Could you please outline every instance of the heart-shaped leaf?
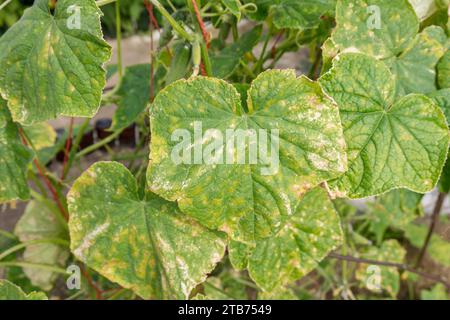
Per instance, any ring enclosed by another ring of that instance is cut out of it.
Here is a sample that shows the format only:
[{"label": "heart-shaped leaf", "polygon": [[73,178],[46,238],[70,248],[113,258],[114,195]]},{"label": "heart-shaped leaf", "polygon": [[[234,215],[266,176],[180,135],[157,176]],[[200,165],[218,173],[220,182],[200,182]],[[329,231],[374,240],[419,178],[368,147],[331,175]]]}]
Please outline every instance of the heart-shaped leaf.
[{"label": "heart-shaped leaf", "polygon": [[26,201],[29,197],[29,190],[26,177],[27,167],[33,156],[33,152],[22,144],[19,135],[17,126],[12,122],[10,114],[6,106],[6,102],[0,98],[0,179],[0,203],[18,199]]},{"label": "heart-shaped leaf", "polygon": [[27,9],[21,19],[4,34],[0,40],[0,94],[6,99],[14,121],[25,124],[29,124],[54,118],[59,115],[89,117],[93,116],[98,110],[103,88],[105,84],[105,71],[102,66],[110,58],[110,47],[102,38],[102,34],[100,26],[100,17],[101,13],[94,0],[58,0],[54,14],[50,12],[48,0],[36,0],[31,8]]},{"label": "heart-shaped leaf", "polygon": [[249,257],[248,264],[248,269],[250,276],[260,288],[269,292],[286,284],[297,280],[304,276],[315,268],[321,260],[325,258],[329,252],[335,249],[342,243],[342,233],[339,216],[335,210],[325,191],[321,188],[316,188],[305,195],[295,213],[287,218],[283,228],[274,236],[256,242],[256,246]]},{"label": "heart-shaped leaf", "polygon": [[357,198],[380,194],[395,188],[403,187],[422,194],[433,189],[437,182],[446,159],[449,142],[449,132],[444,115],[432,100],[423,95],[411,94],[396,101],[395,88],[395,78],[384,63],[362,54],[342,54],[335,59],[333,68],[321,78],[320,82],[327,93],[338,103],[348,148],[349,171],[331,184],[331,188],[339,195]]},{"label": "heart-shaped leaf", "polygon": [[0,280],[0,300],[48,300],[45,294],[41,292],[32,292],[29,294],[24,293],[21,288],[10,282],[6,280]]},{"label": "heart-shaped leaf", "polygon": [[151,125],[152,133],[150,163],[148,171],[148,185],[152,191],[171,201],[178,201],[181,210],[194,217],[207,227],[227,232],[231,237],[245,242],[268,236],[283,227],[281,223],[283,217],[291,215],[295,211],[300,196],[310,189],[325,181],[342,174],[346,169],[345,145],[337,107],[322,92],[319,86],[305,77],[297,78],[292,70],[262,72],[253,83],[248,93],[248,103],[249,113],[244,113],[239,94],[233,86],[221,80],[201,77],[176,82],[159,93],[154,102],[151,112]]},{"label": "heart-shaped leaf", "polygon": [[391,70],[398,78],[398,93],[403,95],[410,93],[429,93],[436,89],[435,81],[436,75],[435,70],[437,63],[447,50],[446,36],[442,28],[436,26],[428,27],[419,34],[419,21],[411,5],[405,0],[339,0],[337,4],[336,13],[337,26],[331,37],[342,52],[359,52],[367,54],[384,61],[390,66]]},{"label": "heart-shaped leaf", "polygon": [[222,258],[226,245],[223,234],[210,231],[179,212],[175,204],[161,199],[152,194],[147,194],[144,200],[139,197],[137,182],[130,172],[121,164],[112,162],[100,162],[88,169],[74,184],[68,195],[70,219],[69,225],[71,240],[71,248],[76,257],[104,276],[126,288],[131,289],[143,298],[176,299],[187,299],[192,289],[205,280],[207,275]]}]

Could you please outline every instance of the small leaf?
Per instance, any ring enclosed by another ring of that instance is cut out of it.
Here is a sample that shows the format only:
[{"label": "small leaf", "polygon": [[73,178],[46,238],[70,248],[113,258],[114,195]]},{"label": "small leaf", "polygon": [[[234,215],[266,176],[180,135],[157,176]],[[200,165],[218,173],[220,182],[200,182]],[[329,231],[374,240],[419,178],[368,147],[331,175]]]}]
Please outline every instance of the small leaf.
[{"label": "small leaf", "polygon": [[[446,241],[436,234],[432,235],[427,251],[427,253],[434,261],[443,265],[450,268],[450,255],[448,254],[450,251],[450,243]],[[405,233],[405,237],[409,240],[414,247],[418,248],[422,248],[426,238],[428,231],[428,227],[423,225],[410,224],[404,228]]]},{"label": "small leaf", "polygon": [[321,16],[334,11],[336,0],[277,0],[270,10],[273,17],[273,21],[276,27],[280,29],[308,29],[316,27],[319,25]]},{"label": "small leaf", "polygon": [[277,235],[258,241],[249,259],[248,269],[250,276],[260,288],[269,292],[288,283],[296,281],[307,274],[315,268],[321,260],[327,256],[329,252],[337,248],[342,243],[342,232],[339,217],[325,191],[320,188],[316,188],[305,195],[295,213],[286,219],[284,227]]},{"label": "small leaf", "polygon": [[[28,203],[23,215],[16,225],[14,232],[21,242],[25,242],[34,240],[53,239],[68,239],[67,230],[62,221],[58,220],[54,212],[48,209],[42,202],[32,201]],[[69,251],[66,247],[52,243],[40,243],[38,244],[28,245],[25,250],[23,256],[23,260],[27,262],[64,267],[69,255]],[[58,274],[50,271],[31,268],[23,268],[24,272],[35,286],[39,287],[46,291],[51,290]]]},{"label": "small leaf", "polygon": [[134,65],[126,68],[124,72],[123,77],[117,89],[113,94],[116,100],[117,109],[112,120],[112,125],[110,129],[114,131],[126,128],[134,122],[137,118],[145,109],[150,102],[150,73],[151,68],[149,64],[142,64],[140,65]]},{"label": "small leaf", "polygon": [[378,197],[374,203],[368,203],[370,215],[373,217],[370,222],[369,230],[374,233],[375,233],[378,243],[381,243],[385,232],[389,227],[393,227],[401,229],[419,217],[419,206],[423,195],[402,189],[398,190],[394,190],[379,197]]},{"label": "small leaf", "polygon": [[231,240],[228,247],[229,258],[232,265],[236,270],[242,270],[247,268],[248,260],[248,258],[251,253],[251,248],[247,245],[241,242]]},{"label": "small leaf", "polygon": [[[254,81],[248,93],[249,114],[244,113],[239,95],[233,86],[221,80],[201,77],[175,83],[163,90],[156,98],[151,111],[151,124],[152,134],[150,161],[147,177],[150,190],[171,201],[178,201],[181,210],[193,217],[207,227],[227,232],[233,239],[248,242],[276,233],[282,226],[282,220],[294,212],[301,196],[308,190],[327,180],[341,175],[346,169],[345,145],[337,108],[322,92],[319,86],[305,77],[297,78],[292,70],[273,70],[262,73]],[[250,164],[248,155],[255,145],[249,146],[249,139],[244,139],[243,149],[232,148],[231,159],[224,150],[229,150],[225,142],[234,142],[236,135],[225,137],[228,130],[261,137],[264,133],[275,141],[274,130],[279,131],[279,157],[273,147],[266,146],[273,151],[273,161],[266,162],[256,158],[255,164]],[[199,151],[218,140],[220,143],[216,165],[206,164]],[[191,158],[178,164],[172,157],[186,143],[195,147],[199,159],[193,159],[190,146],[183,151]],[[183,130],[189,137],[181,145],[171,139],[176,129]],[[214,128],[220,135],[214,139],[204,139],[198,136]],[[238,152],[244,159],[243,164],[237,164]]]},{"label": "small leaf", "polygon": [[262,30],[262,24],[254,28],[240,37],[237,42],[229,45],[218,53],[211,56],[211,60],[213,68],[213,76],[220,78],[228,78],[234,72],[243,56],[254,48],[258,42],[260,38]]},{"label": "small leaf", "polygon": [[421,300],[449,300],[450,298],[447,293],[446,287],[443,284],[439,283],[429,290],[422,290],[420,296],[421,294]]},{"label": "small leaf", "polygon": [[252,3],[256,4],[258,9],[256,13],[248,14],[252,18],[260,21],[266,19],[269,14],[270,14],[276,27],[280,29],[310,29],[318,26],[320,22],[320,17],[325,14],[334,12],[336,0],[247,0],[246,3]]},{"label": "small leaf", "polygon": [[[0,38],[0,92],[3,97],[8,100],[8,106],[15,121],[24,124],[30,124],[55,118],[59,115],[87,117],[92,117],[98,111],[103,88],[105,84],[105,71],[102,66],[110,58],[110,47],[102,38],[100,23],[100,17],[101,13],[94,0],[58,0],[54,16],[50,11],[47,0],[36,0],[31,8],[27,9],[21,19]],[[79,25],[71,21],[75,4],[80,10],[80,21]]]},{"label": "small leaf", "polygon": [[[371,278],[376,281],[376,270],[373,265],[360,264],[357,269],[355,275],[358,280],[361,281],[361,286],[370,290],[377,291],[377,289],[386,291],[392,298],[396,297],[400,288],[400,276],[398,271],[396,268],[383,266],[375,266],[380,272],[380,278],[379,289],[373,286],[377,284],[371,281]],[[380,261],[399,263],[403,263],[406,253],[405,249],[395,240],[389,240],[382,243],[381,247],[369,247],[366,251],[361,254],[362,258]]]},{"label": "small leaf", "polygon": [[21,288],[10,282],[6,280],[0,280],[0,300],[48,300],[45,294],[41,292],[32,292],[29,294],[24,293]]},{"label": "small leaf", "polygon": [[1,156],[0,163],[0,203],[16,200],[28,200],[29,196],[29,189],[26,176],[28,164],[32,161],[33,152],[22,144],[19,135],[17,126],[12,121],[4,100],[0,98],[0,152]]},{"label": "small leaf", "polygon": [[224,235],[207,230],[179,212],[175,204],[163,200],[151,194],[147,194],[145,200],[139,197],[137,182],[131,173],[122,164],[111,162],[101,162],[95,164],[82,175],[74,184],[68,195],[70,219],[69,225],[72,251],[76,257],[107,278],[133,291],[143,298],[172,299],[187,299],[192,289],[205,280],[207,275],[222,258],[225,248]]},{"label": "small leaf", "polygon": [[428,98],[422,95],[412,94],[404,97],[395,102],[395,78],[383,63],[363,54],[342,54],[336,58],[333,68],[321,78],[320,82],[328,94],[338,103],[348,148],[349,164],[348,172],[330,184],[330,188],[340,196],[347,196],[351,198],[361,198],[383,193],[395,188],[406,188],[419,193],[425,193],[433,189],[438,180],[446,159],[449,143],[449,131],[442,111]]},{"label": "small leaf", "polygon": [[435,66],[447,49],[445,32],[440,27],[432,26],[425,29],[419,34],[419,21],[412,7],[407,0],[338,0],[336,15],[337,26],[331,37],[342,52],[359,52],[370,55],[385,62],[397,77],[398,93],[402,95],[413,93],[428,93],[436,90],[435,79],[436,75]]}]

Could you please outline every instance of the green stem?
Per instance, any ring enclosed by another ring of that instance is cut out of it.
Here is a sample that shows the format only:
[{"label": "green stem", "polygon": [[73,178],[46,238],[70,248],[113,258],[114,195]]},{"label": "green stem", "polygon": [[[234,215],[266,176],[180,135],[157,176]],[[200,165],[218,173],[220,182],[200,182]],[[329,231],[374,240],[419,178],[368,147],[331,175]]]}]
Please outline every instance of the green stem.
[{"label": "green stem", "polygon": [[25,262],[0,262],[0,267],[14,267],[31,268],[40,269],[57,273],[64,274],[68,274],[67,271],[61,268],[52,266],[52,265],[41,264]]},{"label": "green stem", "polygon": [[97,6],[100,7],[114,2],[118,0],[100,0],[96,2]]},{"label": "green stem", "polygon": [[12,0],[6,0],[5,2],[0,5],[0,10],[4,9],[6,6],[12,2]]},{"label": "green stem", "polygon": [[62,239],[52,238],[47,238],[49,239],[45,239],[33,240],[29,241],[18,244],[6,250],[0,254],[0,260],[2,260],[9,255],[22,249],[29,246],[38,244],[47,243],[59,245],[67,247],[71,246],[70,245],[68,241]]},{"label": "green stem", "polygon": [[114,133],[102,140],[84,149],[78,153],[77,153],[75,158],[77,159],[81,158],[86,155],[104,146],[109,143],[115,139],[121,134],[123,130],[120,130]]},{"label": "green stem", "polygon": [[117,0],[115,4],[116,24],[116,30],[117,50],[117,62],[119,79],[123,78],[122,77],[123,72],[122,65],[122,56],[121,37],[122,39],[121,30],[121,21],[120,4],[120,0]]},{"label": "green stem", "polygon": [[176,32],[187,41],[192,42],[195,38],[185,30],[171,15],[158,0],[149,0],[171,25]]},{"label": "green stem", "polygon": [[14,234],[7,231],[5,230],[1,230],[0,228],[0,235],[6,238],[8,238],[12,240],[17,240],[17,238]]}]

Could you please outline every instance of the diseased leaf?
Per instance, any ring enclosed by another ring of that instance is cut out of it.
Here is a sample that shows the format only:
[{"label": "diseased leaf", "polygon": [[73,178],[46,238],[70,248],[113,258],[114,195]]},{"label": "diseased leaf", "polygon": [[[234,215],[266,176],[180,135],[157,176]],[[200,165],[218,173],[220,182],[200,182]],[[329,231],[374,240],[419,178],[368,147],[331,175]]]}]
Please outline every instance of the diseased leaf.
[{"label": "diseased leaf", "polygon": [[438,71],[438,79],[439,87],[442,88],[450,88],[450,51],[447,50],[446,54],[443,57],[440,61],[437,67]]},{"label": "diseased leaf", "polygon": [[[400,286],[400,276],[398,270],[395,268],[383,266],[375,266],[363,264],[360,264],[357,269],[355,275],[358,280],[361,281],[361,286],[370,290],[375,291],[379,288],[381,294],[381,291],[386,291],[393,299],[397,296]],[[403,263],[406,253],[405,249],[395,240],[389,240],[382,243],[381,247],[369,247],[366,251],[361,254],[362,258],[380,261],[399,263]],[[376,283],[372,279],[376,279],[377,270],[379,270],[380,288],[375,287]]]},{"label": "diseased leaf", "polygon": [[447,120],[447,123],[450,123],[450,88],[446,88],[448,89],[442,89],[429,94],[429,97],[432,98],[441,109],[445,115]]},{"label": "diseased leaf", "polygon": [[0,98],[0,185],[0,203],[16,200],[27,200],[29,197],[29,188],[27,184],[26,174],[28,165],[32,159],[33,155],[32,151],[23,145],[20,139],[17,126],[12,122],[10,114],[6,106],[6,102]]},{"label": "diseased leaf", "polygon": [[396,101],[394,77],[383,63],[371,57],[360,54],[349,53],[340,55],[335,61],[333,68],[321,78],[320,82],[327,93],[336,101],[339,106],[344,132],[348,147],[349,169],[342,177],[330,183],[330,188],[340,196],[347,196],[351,198],[360,198],[383,193],[395,188],[406,188],[422,194],[433,189],[438,180],[446,159],[449,142],[449,132],[443,113],[432,100],[423,95],[411,94]]},{"label": "diseased leaf", "polygon": [[248,268],[249,274],[256,284],[265,291],[270,292],[288,283],[296,281],[307,274],[315,268],[321,260],[325,258],[329,252],[337,248],[342,243],[342,231],[339,217],[325,191],[320,188],[316,188],[305,195],[295,213],[287,217],[283,228],[275,236],[258,241],[249,259]]},{"label": "diseased leaf", "polygon": [[231,44],[216,54],[211,56],[211,61],[213,69],[213,76],[220,78],[226,78],[232,75],[239,63],[242,58],[247,52],[251,51],[258,42],[260,38],[262,30],[262,24],[254,28],[240,37],[237,42]]},{"label": "diseased leaf", "polygon": [[46,123],[38,123],[31,126],[24,126],[23,129],[25,132],[27,137],[30,138],[33,145],[36,150],[40,150],[46,148],[52,147],[55,143],[56,139],[56,132],[50,124]]},{"label": "diseased leaf", "polygon": [[[205,226],[227,232],[233,239],[248,242],[274,234],[283,226],[281,222],[295,211],[301,195],[322,182],[341,175],[346,169],[345,144],[337,108],[322,92],[319,86],[305,77],[297,78],[292,70],[262,72],[253,83],[248,93],[249,114],[244,114],[239,95],[233,86],[221,80],[201,77],[175,83],[163,90],[156,98],[151,111],[151,121],[152,135],[150,161],[147,177],[149,189],[170,201],[177,201],[182,211],[195,218]],[[201,150],[218,143],[217,153],[212,158]],[[260,155],[264,147],[271,156],[271,160],[265,162]],[[244,140],[240,147],[233,147],[239,131]],[[180,137],[172,137],[180,132],[184,135],[183,142],[178,143]],[[178,159],[180,148],[183,149],[184,159]],[[199,135],[215,133],[206,139]],[[229,129],[235,134],[226,134]],[[279,143],[279,149],[273,146]]]},{"label": "diseased leaf", "polygon": [[[450,266],[450,255],[448,254],[450,251],[450,243],[446,241],[436,234],[432,236],[427,249],[427,254],[436,262],[448,267]],[[423,225],[410,224],[404,228],[405,233],[405,237],[410,241],[413,246],[418,248],[422,248],[426,238],[428,231],[428,227]]]},{"label": "diseased leaf", "polygon": [[337,26],[332,36],[333,40],[342,52],[361,52],[372,56],[385,62],[397,78],[398,94],[403,95],[411,93],[428,93],[436,90],[436,65],[447,49],[445,32],[440,27],[432,26],[425,29],[419,34],[419,21],[412,7],[407,0],[339,0],[336,9],[336,16]]},{"label": "diseased leaf", "polygon": [[[19,22],[10,28],[0,39],[0,94],[6,99],[14,121],[24,124],[30,124],[51,119],[61,115],[71,116],[92,117],[98,110],[103,88],[105,84],[105,71],[102,66],[110,58],[110,47],[102,38],[102,34],[100,26],[100,17],[101,13],[94,0],[58,0],[54,15],[50,12],[48,0],[36,0],[31,8],[27,9]],[[74,4],[80,9],[80,25],[73,21]]]},{"label": "diseased leaf", "polygon": [[[30,201],[26,207],[25,212],[16,225],[14,232],[21,242],[25,242],[34,240],[55,239],[59,239],[68,240],[67,230],[62,221],[58,220],[58,217],[42,203],[35,201]],[[52,243],[40,243],[36,244],[28,245],[25,250],[23,256],[23,260],[27,262],[64,267],[69,255],[69,251],[66,247]],[[33,268],[23,268],[24,272],[35,286],[39,287],[46,291],[51,290],[58,274],[45,270]]]},{"label": "diseased leaf", "polygon": [[0,280],[0,300],[48,300],[45,294],[41,292],[32,292],[29,294],[24,293],[21,288],[10,282],[6,280]]},{"label": "diseased leaf", "polygon": [[382,242],[385,231],[390,227],[393,227],[401,229],[419,217],[420,211],[419,206],[423,195],[402,189],[398,190],[394,190],[379,197],[378,197],[374,203],[368,203],[370,214],[373,217],[370,222],[369,230],[375,234],[378,243]]},{"label": "diseased leaf", "polygon": [[111,130],[118,130],[126,128],[133,123],[136,119],[146,108],[150,101],[150,82],[151,66],[148,64],[143,64],[139,65],[134,65],[126,68],[124,72],[122,80],[117,89],[113,94],[116,98],[117,109],[112,120]]},{"label": "diseased leaf", "polygon": [[175,204],[163,200],[152,194],[147,194],[144,200],[139,197],[137,182],[130,172],[121,164],[112,162],[101,162],[95,164],[82,175],[74,184],[68,195],[70,219],[69,225],[72,251],[76,257],[107,278],[133,291],[143,298],[172,299],[187,299],[192,289],[205,280],[207,275],[222,258],[226,245],[223,234],[207,230],[179,212]]}]

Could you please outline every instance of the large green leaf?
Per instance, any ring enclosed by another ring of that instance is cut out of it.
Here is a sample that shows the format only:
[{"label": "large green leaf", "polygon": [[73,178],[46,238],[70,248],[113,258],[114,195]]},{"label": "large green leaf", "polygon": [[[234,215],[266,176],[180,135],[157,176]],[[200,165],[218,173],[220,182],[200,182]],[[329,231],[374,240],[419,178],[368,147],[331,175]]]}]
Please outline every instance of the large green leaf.
[{"label": "large green leaf", "polygon": [[[327,180],[342,174],[346,169],[345,144],[337,108],[322,92],[319,86],[305,77],[297,78],[292,70],[262,72],[253,83],[248,93],[249,113],[244,113],[239,95],[232,85],[217,79],[198,77],[177,82],[163,90],[156,98],[151,111],[151,123],[152,135],[150,161],[147,177],[149,189],[170,201],[178,201],[181,210],[194,217],[205,226],[227,232],[233,238],[246,242],[278,232],[283,219],[295,212],[300,196],[310,189]],[[236,140],[234,135],[226,135],[226,130],[241,130],[242,148],[229,148]],[[178,128],[187,136],[180,144],[172,138]],[[271,150],[272,161],[265,161],[261,155],[265,146]],[[258,143],[254,144],[256,137],[260,142],[257,161],[249,162],[249,153],[255,155]],[[174,161],[174,154],[178,156],[180,147],[184,147],[185,161]],[[212,160],[207,151],[215,144],[219,145]],[[264,140],[264,133],[271,137],[269,147]],[[279,156],[273,147],[279,141]],[[203,161],[203,147],[207,162]],[[192,157],[194,146],[197,157]],[[278,129],[279,139],[273,133]],[[203,132],[208,138],[200,137]],[[254,136],[253,142],[247,136]]]},{"label": "large green leaf", "polygon": [[295,213],[286,218],[283,228],[274,236],[258,241],[248,261],[248,269],[250,276],[261,289],[270,292],[288,283],[296,281],[314,269],[322,259],[326,257],[329,252],[337,248],[342,243],[342,233],[339,216],[334,209],[332,202],[328,199],[328,194],[322,188],[316,188],[305,195]]},{"label": "large green leaf", "polygon": [[370,214],[372,217],[370,223],[370,231],[374,233],[378,243],[381,243],[385,232],[389,227],[393,227],[401,229],[419,217],[420,210],[419,206],[423,195],[402,189],[394,190],[379,197],[372,203],[368,203]]},{"label": "large green leaf", "polygon": [[[342,52],[360,52],[371,55],[386,62],[398,79],[398,94],[419,93],[428,93],[435,90],[436,64],[446,51],[446,36],[442,28],[435,26],[428,27],[419,34],[419,21],[413,9],[407,0],[338,0],[336,15],[337,26],[332,36],[334,41]],[[378,8],[379,12],[380,24],[376,26],[376,18],[378,13],[375,9],[372,13],[371,8]]]},{"label": "large green leaf", "polygon": [[[383,266],[376,266],[375,270],[373,265],[360,264],[357,269],[355,274],[356,278],[362,282],[360,286],[373,290],[379,289],[381,291],[385,291],[393,298],[395,298],[400,288],[400,278],[399,271],[395,268]],[[389,240],[382,243],[381,247],[368,247],[361,255],[362,258],[370,259],[380,261],[399,263],[402,264],[407,251],[395,240]],[[374,272],[378,268],[380,279],[379,288],[375,288],[370,285],[374,285],[370,278],[375,276]]]},{"label": "large green leaf", "polygon": [[10,282],[6,280],[0,280],[0,300],[47,300],[47,298],[44,293],[38,292],[32,292],[29,294],[25,294],[22,290],[21,288]]},{"label": "large green leaf", "polygon": [[[48,0],[36,0],[33,6],[26,10],[21,20],[6,32],[0,40],[0,92],[3,97],[8,100],[8,106],[15,121],[25,124],[29,124],[54,118],[59,115],[91,117],[96,113],[99,107],[103,88],[105,84],[105,72],[102,65],[110,58],[110,47],[102,38],[100,23],[100,17],[101,13],[94,0],[58,0],[54,14],[50,12]],[[80,22],[78,27],[74,15],[77,14],[74,4],[80,9]]]},{"label": "large green leaf", "polygon": [[143,298],[176,299],[187,299],[192,289],[205,280],[206,276],[223,256],[226,244],[223,235],[207,230],[179,212],[175,204],[163,200],[152,194],[147,194],[144,200],[139,196],[137,182],[130,172],[121,164],[112,162],[100,162],[88,169],[74,184],[68,195],[70,219],[69,225],[71,240],[71,248],[76,257],[104,276],[126,288],[131,289]]},{"label": "large green leaf", "polygon": [[18,199],[26,201],[29,197],[29,190],[26,177],[27,167],[33,156],[32,151],[25,147],[22,143],[20,139],[17,126],[12,122],[10,114],[6,106],[6,102],[0,98],[0,152],[1,156],[0,161],[0,203]]},{"label": "large green leaf", "polygon": [[122,79],[117,89],[113,94],[116,98],[117,109],[114,115],[111,130],[115,130],[124,129],[134,122],[139,115],[145,110],[150,101],[150,81],[151,67],[149,64],[133,65],[126,68]]},{"label": "large green leaf", "polygon": [[[48,208],[45,204],[35,201],[30,201],[26,207],[25,212],[16,225],[15,229],[15,233],[21,242],[40,240],[56,240],[54,239],[68,240],[68,233],[63,221],[59,220],[55,213]],[[23,260],[27,262],[64,267],[69,255],[69,251],[67,247],[51,242],[28,245],[23,254]],[[23,268],[24,272],[35,286],[39,287],[46,291],[51,290],[58,274],[45,270],[33,268]]]},{"label": "large green leaf", "polygon": [[395,78],[384,64],[371,57],[360,54],[342,54],[336,58],[332,69],[322,77],[320,81],[325,90],[338,103],[348,148],[349,171],[331,184],[331,188],[339,195],[354,198],[360,198],[383,193],[395,188],[403,187],[422,194],[433,189],[437,182],[446,159],[449,142],[449,132],[444,115],[431,99],[422,95],[411,94],[396,101]]}]

